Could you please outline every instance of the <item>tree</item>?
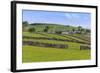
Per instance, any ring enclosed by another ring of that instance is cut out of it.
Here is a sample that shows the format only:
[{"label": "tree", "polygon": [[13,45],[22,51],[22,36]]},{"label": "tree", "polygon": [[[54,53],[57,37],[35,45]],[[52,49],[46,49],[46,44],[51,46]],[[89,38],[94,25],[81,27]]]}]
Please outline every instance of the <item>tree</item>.
[{"label": "tree", "polygon": [[74,33],[75,29],[75,28],[73,28],[72,30]]},{"label": "tree", "polygon": [[81,34],[83,30],[84,29],[80,26],[78,26],[78,30]]},{"label": "tree", "polygon": [[31,29],[30,27],[28,31],[31,32],[35,32],[36,31],[34,27],[31,27]]},{"label": "tree", "polygon": [[22,30],[25,31],[26,31],[26,27],[28,26],[28,22],[27,21],[23,21],[25,22],[22,22]]},{"label": "tree", "polygon": [[66,25],[66,27],[70,27],[70,25]]},{"label": "tree", "polygon": [[22,24],[25,26],[29,25],[28,24],[27,20],[26,22],[25,20]]},{"label": "tree", "polygon": [[44,30],[44,32],[48,32],[49,28],[49,26],[46,26]]},{"label": "tree", "polygon": [[80,26],[78,26],[78,31],[81,31],[82,27]]},{"label": "tree", "polygon": [[83,27],[80,32],[82,33],[80,34],[85,34],[85,29]]},{"label": "tree", "polygon": [[57,31],[54,33],[59,34],[63,33],[61,32],[63,31]]},{"label": "tree", "polygon": [[90,33],[91,32],[90,29],[86,29],[86,33]]}]

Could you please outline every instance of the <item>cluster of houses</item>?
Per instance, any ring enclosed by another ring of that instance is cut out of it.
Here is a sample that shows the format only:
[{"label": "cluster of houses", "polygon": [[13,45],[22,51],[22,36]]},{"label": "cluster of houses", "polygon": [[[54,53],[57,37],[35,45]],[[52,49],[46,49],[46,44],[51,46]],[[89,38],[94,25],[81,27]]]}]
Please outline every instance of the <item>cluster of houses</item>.
[{"label": "cluster of houses", "polygon": [[62,31],[61,34],[76,34],[81,33],[81,32],[77,30],[78,31]]},{"label": "cluster of houses", "polygon": [[[81,33],[81,32],[77,30],[75,31],[60,31],[60,34],[77,34]],[[48,34],[49,33],[55,34],[57,32],[52,31],[51,33],[49,30]]]}]

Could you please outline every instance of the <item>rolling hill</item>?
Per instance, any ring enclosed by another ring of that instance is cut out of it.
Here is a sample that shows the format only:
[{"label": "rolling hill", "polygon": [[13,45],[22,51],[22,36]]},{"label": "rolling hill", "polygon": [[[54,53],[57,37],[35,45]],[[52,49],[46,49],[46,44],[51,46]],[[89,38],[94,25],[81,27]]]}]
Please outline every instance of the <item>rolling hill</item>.
[{"label": "rolling hill", "polygon": [[37,32],[43,32],[46,27],[48,27],[48,32],[52,32],[61,31],[78,31],[80,29],[84,30],[82,31],[88,30],[80,26],[76,27],[77,26],[64,25],[60,24],[56,24],[44,23],[34,23],[32,24],[28,24],[27,27],[28,25],[27,29],[28,29],[33,27],[36,31]]}]

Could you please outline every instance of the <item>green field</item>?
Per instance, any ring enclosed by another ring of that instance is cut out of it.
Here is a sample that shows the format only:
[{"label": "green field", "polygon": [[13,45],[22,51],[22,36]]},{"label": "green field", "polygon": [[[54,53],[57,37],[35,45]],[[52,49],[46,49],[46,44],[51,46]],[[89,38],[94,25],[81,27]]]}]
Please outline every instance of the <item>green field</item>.
[{"label": "green field", "polygon": [[53,61],[57,61],[72,60],[83,60],[90,59],[90,50],[81,50],[83,51],[79,50],[79,46],[75,46],[70,48],[71,49],[64,49],[52,48],[38,47],[34,46],[30,46],[26,45],[27,46],[23,46],[23,50],[22,50],[23,52],[22,56],[23,58],[22,59],[24,63],[29,62],[38,62]]},{"label": "green field", "polygon": [[[85,31],[81,31],[81,33],[67,34],[62,34],[61,32],[66,31],[72,31],[74,28],[74,32],[76,30],[78,30],[78,28],[73,26],[66,26],[66,27],[63,25],[51,24],[41,24],[37,23],[39,24],[32,24],[25,26],[23,24],[23,40],[22,57],[22,61],[23,63],[36,62],[41,62],[52,61],[56,61],[73,60],[84,60],[91,59],[91,53],[90,45],[91,45],[90,41],[91,37],[90,39],[90,33],[85,33]],[[64,46],[68,45],[66,46],[68,47],[57,48],[58,47],[59,47],[60,44],[60,47],[63,45]],[[48,25],[48,30],[44,31],[47,26]],[[88,45],[90,48],[86,49],[87,48]],[[84,44],[85,46],[86,48],[84,48]],[[28,29],[33,28],[30,30]],[[58,31],[60,31],[60,32],[59,34]],[[50,46],[51,44],[53,46]],[[82,51],[81,49],[82,46]],[[49,46],[47,46],[48,44]],[[25,43],[26,42],[28,43]]]},{"label": "green field", "polygon": [[[56,61],[71,60],[81,60],[90,59],[91,57],[90,53],[91,54],[90,50],[80,50],[80,45],[83,45],[80,43],[71,42],[63,41],[50,40],[38,39],[30,39],[24,38],[23,41],[29,41],[40,42],[44,43],[57,44],[68,44],[69,46],[68,48],[60,49],[56,48],[44,47],[33,46],[27,45],[23,45],[23,51],[22,49],[23,54],[22,59],[23,57],[22,61],[25,63],[30,62],[37,62],[52,61]],[[48,35],[52,35],[52,36],[47,37],[49,36],[39,34],[33,33],[24,32],[24,34],[23,32],[24,36],[37,37],[43,37],[54,38],[55,36],[56,39],[58,35],[56,35],[56,38],[54,33],[54,35],[54,37],[52,37],[53,35],[53,34],[46,34]],[[66,36],[66,38],[62,36],[59,35],[59,38],[63,39],[67,39],[71,40],[71,38],[74,38],[72,37],[68,38]],[[77,38],[74,37],[76,40]],[[81,39],[78,40],[82,41]]]}]

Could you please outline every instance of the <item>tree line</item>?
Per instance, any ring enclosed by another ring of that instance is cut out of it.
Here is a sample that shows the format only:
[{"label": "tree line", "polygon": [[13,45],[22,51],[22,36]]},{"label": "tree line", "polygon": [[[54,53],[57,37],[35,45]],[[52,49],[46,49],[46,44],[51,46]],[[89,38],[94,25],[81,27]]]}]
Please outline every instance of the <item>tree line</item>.
[{"label": "tree line", "polygon": [[[78,25],[77,30],[74,28],[73,28],[69,31],[73,32],[78,31],[80,34],[84,32],[85,33],[90,33],[90,29],[84,29],[83,27],[79,26]],[[44,32],[48,33],[51,27],[47,25],[47,27],[46,25],[42,32]],[[31,27],[27,30],[30,32],[36,32],[36,28],[35,27]],[[30,24],[26,21],[25,21],[21,24],[23,24],[23,29],[29,25]],[[64,31],[60,30],[58,31],[53,31],[57,34],[60,34]],[[43,25],[43,23],[35,23],[35,25],[38,25],[39,24]],[[70,25],[66,25],[66,27],[70,27]],[[44,24],[46,24],[45,22]],[[32,23],[32,25],[33,25],[33,24]]]}]

